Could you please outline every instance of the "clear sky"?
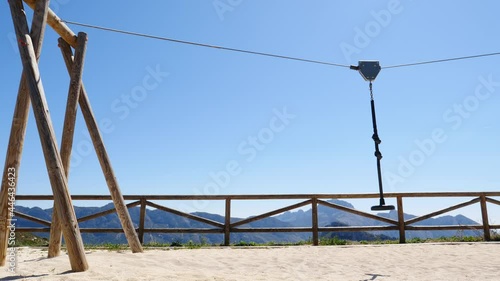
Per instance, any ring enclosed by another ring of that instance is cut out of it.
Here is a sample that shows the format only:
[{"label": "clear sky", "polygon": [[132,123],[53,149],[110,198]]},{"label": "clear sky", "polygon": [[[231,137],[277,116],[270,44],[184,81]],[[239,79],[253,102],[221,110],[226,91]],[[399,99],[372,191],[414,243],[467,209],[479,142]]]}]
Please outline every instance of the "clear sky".
[{"label": "clear sky", "polygon": [[[75,32],[85,31],[89,37],[84,73],[84,82],[96,116],[101,124],[105,143],[124,194],[270,194],[293,193],[373,193],[378,191],[370,114],[368,85],[358,73],[349,69],[231,52],[130,36],[70,25]],[[211,0],[207,1],[85,1],[53,0],[51,6],[61,19],[209,44],[350,65],[362,60],[379,60],[383,66],[495,52],[500,52],[498,12],[500,8],[498,1],[328,1]],[[382,70],[374,84],[380,135],[385,189],[389,192],[476,191],[500,191],[500,114],[500,55],[477,59]],[[22,70],[7,2],[3,0],[0,4],[0,48],[2,101],[0,105],[0,156],[5,155],[16,94]],[[57,44],[57,35],[49,29],[46,35],[40,67],[55,130],[60,142],[69,80]],[[78,119],[69,182],[72,194],[109,194],[80,114]],[[50,187],[35,123],[31,114],[20,173],[19,194],[50,194]],[[453,199],[408,204],[406,211],[417,214],[444,207]],[[274,202],[267,204],[242,204],[234,213],[245,217],[281,204]],[[201,211],[220,211],[220,205],[202,204]],[[500,209],[491,206],[495,224],[500,221]],[[477,205],[469,215],[474,219],[480,219]],[[367,208],[377,202],[371,200],[355,206]]]}]

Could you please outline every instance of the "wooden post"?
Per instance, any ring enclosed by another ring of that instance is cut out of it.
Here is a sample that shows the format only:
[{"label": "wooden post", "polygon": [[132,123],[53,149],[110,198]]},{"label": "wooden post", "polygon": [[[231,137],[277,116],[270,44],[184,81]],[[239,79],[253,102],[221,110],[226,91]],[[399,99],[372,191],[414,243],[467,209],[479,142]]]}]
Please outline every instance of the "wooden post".
[{"label": "wooden post", "polygon": [[224,246],[228,246],[230,245],[230,241],[231,219],[231,200],[230,198],[226,198],[225,203],[225,215],[224,234]]},{"label": "wooden post", "polygon": [[145,198],[141,198],[140,201],[140,215],[138,235],[139,235],[139,240],[141,243],[142,245],[144,242],[144,232],[145,224],[146,206],[146,200]]},{"label": "wooden post", "polygon": [[398,217],[399,237],[400,243],[406,243],[405,228],[404,212],[403,205],[403,200],[402,196],[397,196],[397,205]]},{"label": "wooden post", "polygon": [[50,117],[45,95],[33,46],[31,39],[27,31],[22,27],[27,26],[26,19],[23,9],[21,0],[11,0],[9,2],[16,31],[21,59],[23,63],[23,67],[29,87],[31,100],[40,138],[51,185],[57,207],[60,211],[60,218],[63,224],[63,232],[66,239],[71,266],[73,271],[84,271],[88,269],[88,266],[84,250],[83,243],[68,188],[63,166],[57,146],[55,135]]},{"label": "wooden post", "polygon": [[482,221],[484,234],[484,240],[486,241],[490,241],[491,239],[490,227],[489,222],[488,214],[487,209],[487,204],[486,197],[483,193],[480,197],[481,201],[480,201],[482,217]]},{"label": "wooden post", "polygon": [[[13,182],[13,189],[15,195],[19,174],[19,170],[24,143],[25,134],[28,121],[30,103],[29,92],[25,76],[23,72],[19,87],[17,99],[14,112],[5,164],[1,185],[0,198],[0,267],[5,265],[9,234],[8,223],[8,189],[12,186],[9,186],[8,174],[9,168],[13,168],[16,175]],[[35,52],[37,59],[40,57],[46,24],[49,0],[37,1],[35,9],[31,29],[31,36],[34,46]],[[27,32],[27,25],[20,28]]]},{"label": "wooden post", "polygon": [[[142,246],[140,242],[131,219],[129,213],[122,195],[108,155],[100,132],[85,89],[82,82],[79,100],[79,104],[88,129],[105,178],[116,210],[129,245],[133,253],[143,252]],[[73,65],[73,61],[71,49],[68,43],[63,40],[59,40],[59,43],[68,72],[70,73]]]},{"label": "wooden post", "polygon": [[[69,179],[70,162],[71,156],[78,104],[79,95],[80,93],[87,39],[87,34],[82,32],[78,34],[77,45],[75,49],[75,54],[73,68],[71,74],[65,118],[64,122],[61,146],[61,156],[66,178]],[[60,222],[58,218],[58,211],[56,206],[54,203],[52,218],[48,255],[49,258],[55,257],[60,254],[62,234],[61,229]]]},{"label": "wooden post", "polygon": [[313,197],[312,200],[312,232],[313,238],[312,236],[314,246],[318,246],[319,244],[318,225],[318,207],[317,200],[319,200],[315,197]]}]

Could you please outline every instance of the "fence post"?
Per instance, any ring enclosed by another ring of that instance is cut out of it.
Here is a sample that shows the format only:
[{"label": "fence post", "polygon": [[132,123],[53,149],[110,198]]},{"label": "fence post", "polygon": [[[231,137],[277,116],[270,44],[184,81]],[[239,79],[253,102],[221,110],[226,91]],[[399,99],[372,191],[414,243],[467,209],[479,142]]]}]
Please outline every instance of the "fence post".
[{"label": "fence post", "polygon": [[138,237],[141,244],[144,244],[144,231],[145,223],[146,205],[146,199],[142,197],[140,200],[140,215],[139,224]]},{"label": "fence post", "polygon": [[318,228],[318,216],[317,199],[318,198],[314,197],[312,199],[312,226],[313,244],[314,246],[318,246],[319,245]]},{"label": "fence post", "polygon": [[398,217],[399,237],[400,243],[404,243],[406,242],[405,231],[404,209],[403,208],[403,200],[402,196],[397,196],[397,205]]},{"label": "fence post", "polygon": [[229,246],[230,244],[230,236],[231,210],[231,200],[230,198],[226,198],[225,201],[225,215],[224,234],[224,246]]},{"label": "fence post", "polygon": [[484,234],[484,240],[486,241],[491,241],[490,228],[488,216],[487,207],[487,203],[485,194],[482,194],[480,197],[481,201],[480,201],[482,217],[482,221]]}]

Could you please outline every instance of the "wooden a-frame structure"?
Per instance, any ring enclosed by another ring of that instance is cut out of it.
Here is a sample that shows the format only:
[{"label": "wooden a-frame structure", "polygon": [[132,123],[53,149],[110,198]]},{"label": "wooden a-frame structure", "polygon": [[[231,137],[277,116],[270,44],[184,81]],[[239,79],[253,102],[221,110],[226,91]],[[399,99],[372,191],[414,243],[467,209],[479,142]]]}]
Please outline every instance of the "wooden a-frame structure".
[{"label": "wooden a-frame structure", "polygon": [[[54,198],[54,209],[51,226],[49,248],[49,257],[59,256],[62,235],[64,235],[72,271],[86,271],[88,267],[81,235],[68,187],[69,168],[77,110],[79,104],[93,143],[115,207],[131,250],[135,253],[143,250],[123,198],[106,150],[86,92],[82,82],[82,76],[87,37],[86,33],[79,33],[77,37],[49,7],[49,0],[24,0],[34,11],[32,26],[29,30],[22,0],[8,0],[13,20],[23,67],[23,72],[19,88],[12,124],[0,194],[0,266],[5,265],[7,252],[11,214],[9,212],[9,201],[15,193],[28,118],[30,103],[32,104]],[[60,36],[59,43],[70,78],[70,83],[61,146],[59,151],[53,128],[38,67],[38,62],[41,52],[45,28],[48,23]],[[75,50],[74,57],[71,47]],[[12,176],[13,170],[16,175]]]}]

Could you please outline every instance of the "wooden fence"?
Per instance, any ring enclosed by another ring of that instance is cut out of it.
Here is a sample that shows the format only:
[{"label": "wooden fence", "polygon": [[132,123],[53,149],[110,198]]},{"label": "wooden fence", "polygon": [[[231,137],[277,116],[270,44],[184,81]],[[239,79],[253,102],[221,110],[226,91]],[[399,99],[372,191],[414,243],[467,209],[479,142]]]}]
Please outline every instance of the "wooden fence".
[{"label": "wooden fence", "polygon": [[[136,229],[142,244],[145,233],[213,233],[224,234],[224,245],[230,245],[230,237],[232,233],[269,232],[311,232],[313,245],[319,245],[319,232],[383,231],[394,230],[399,231],[399,239],[401,244],[406,242],[406,231],[425,230],[479,230],[484,232],[484,240],[491,241],[491,229],[500,229],[500,225],[489,225],[487,202],[500,206],[500,201],[492,198],[500,196],[500,192],[435,192],[433,193],[386,193],[385,198],[396,198],[398,219],[396,220],[349,208],[325,201],[329,199],[361,199],[378,198],[378,194],[293,194],[271,195],[125,195],[124,200],[133,202],[127,204],[128,208],[140,206],[140,215],[139,224]],[[152,202],[163,200],[173,201],[184,200],[208,200],[225,202],[225,218],[224,223],[215,221],[192,214],[183,212]],[[308,205],[312,208],[312,227],[280,227],[260,228],[240,227],[249,223]],[[231,223],[231,205],[234,200],[291,200],[304,200],[304,201],[268,212]],[[450,212],[479,202],[482,218],[482,224],[474,225],[466,225],[416,226],[415,223]],[[451,197],[465,197],[472,198],[465,202],[444,208],[409,220],[405,220],[403,204],[405,198],[449,198]],[[382,226],[357,226],[319,227],[318,222],[318,205],[320,205],[389,224]],[[146,207],[154,208],[160,210],[209,225],[212,228],[145,228]],[[15,211],[15,216],[44,225],[44,227],[29,227],[17,228],[16,231],[23,232],[49,232],[51,222]],[[120,228],[81,228],[81,232],[88,233],[120,233],[124,231]],[[101,195],[73,195],[72,200],[101,200],[112,201],[111,196]],[[16,195],[16,201],[37,200],[53,200],[53,196],[45,195]],[[114,213],[115,209],[105,211],[78,218],[79,223]]]}]

